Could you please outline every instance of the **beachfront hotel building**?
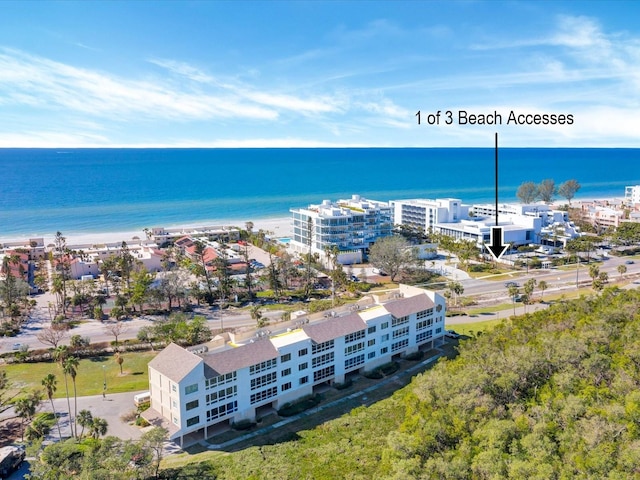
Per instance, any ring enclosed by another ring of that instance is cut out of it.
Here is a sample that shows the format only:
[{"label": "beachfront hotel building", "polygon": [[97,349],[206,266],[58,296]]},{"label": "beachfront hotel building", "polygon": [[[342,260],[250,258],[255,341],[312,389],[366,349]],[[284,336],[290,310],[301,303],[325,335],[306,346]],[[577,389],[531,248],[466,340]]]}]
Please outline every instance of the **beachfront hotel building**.
[{"label": "beachfront hotel building", "polygon": [[[422,199],[394,200],[390,202],[394,210],[394,224],[399,225],[407,225],[421,228],[425,231],[449,236],[457,240],[469,240],[474,242],[481,251],[490,240],[491,227],[496,226],[496,205],[492,203],[468,205],[463,205],[460,199],[446,198],[433,200]],[[497,206],[498,224],[503,228],[504,242],[513,246],[536,244],[548,245],[554,247],[565,245],[567,241],[580,235],[579,229],[569,220],[567,212],[553,210],[547,204],[526,204],[504,203]]]},{"label": "beachfront hotel building", "polygon": [[461,199],[448,198],[443,199],[417,199],[395,200],[389,202],[393,209],[393,214],[394,224],[399,225],[406,225],[421,229],[426,233],[432,232],[436,224],[441,223],[452,223],[457,222],[468,217],[469,205],[463,205]]},{"label": "beachfront hotel building", "polygon": [[318,253],[322,259],[326,260],[326,249],[334,247],[338,249],[338,262],[344,265],[362,262],[367,256],[369,247],[378,239],[389,236],[393,234],[392,207],[386,202],[376,201],[363,198],[358,195],[354,195],[349,199],[333,202],[326,200],[317,205],[310,205],[305,208],[292,208],[293,234],[288,248],[300,253]]},{"label": "beachfront hotel building", "polygon": [[187,437],[191,441],[206,439],[238,422],[255,420],[291,402],[314,393],[328,385],[344,383],[353,375],[369,371],[409,353],[433,348],[443,344],[445,309],[445,299],[437,293],[401,284],[399,289],[390,293],[365,297],[357,303],[329,311],[312,314],[301,312],[291,321],[269,326],[271,330],[248,331],[243,334],[224,333],[207,344],[186,349],[174,344],[168,346],[148,364],[151,407],[142,414],[151,424],[164,426],[170,431],[170,439],[182,441]]}]

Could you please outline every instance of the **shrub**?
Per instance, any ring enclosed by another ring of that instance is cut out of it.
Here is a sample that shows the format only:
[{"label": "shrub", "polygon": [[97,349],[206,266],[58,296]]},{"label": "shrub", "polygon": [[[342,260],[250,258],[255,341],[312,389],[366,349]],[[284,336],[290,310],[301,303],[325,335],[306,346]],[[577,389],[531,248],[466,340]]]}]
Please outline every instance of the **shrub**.
[{"label": "shrub", "polygon": [[248,430],[254,427],[256,424],[255,422],[247,419],[245,420],[240,420],[242,421],[234,422],[231,427],[235,430],[243,431]]},{"label": "shrub", "polygon": [[404,359],[411,361],[417,361],[421,360],[424,356],[424,352],[422,351],[418,351],[405,355]]},{"label": "shrub", "polygon": [[314,395],[306,396],[294,402],[289,403],[285,404],[282,408],[278,410],[278,415],[285,417],[292,416],[314,407],[318,405],[321,401],[321,397],[318,393]]},{"label": "shrub", "polygon": [[336,388],[338,390],[343,390],[352,386],[353,385],[353,381],[352,379],[348,379],[348,380],[342,383],[334,383],[334,388]]},{"label": "shrub", "polygon": [[373,369],[375,370],[368,371],[363,373],[363,376],[369,379],[382,379],[384,376],[382,372],[378,369]]}]

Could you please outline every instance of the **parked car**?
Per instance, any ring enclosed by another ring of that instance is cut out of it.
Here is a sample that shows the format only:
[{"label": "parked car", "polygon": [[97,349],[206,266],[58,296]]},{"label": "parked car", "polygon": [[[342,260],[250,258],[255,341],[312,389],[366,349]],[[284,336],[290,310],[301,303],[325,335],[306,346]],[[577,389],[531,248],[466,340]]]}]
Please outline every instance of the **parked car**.
[{"label": "parked car", "polygon": [[355,282],[359,282],[360,280],[357,276],[353,275],[351,277],[351,281]]},{"label": "parked car", "polygon": [[634,264],[634,260],[627,260],[626,259],[625,264]]},{"label": "parked car", "polygon": [[14,343],[12,346],[12,350],[20,350],[22,348],[22,344],[20,343]]},{"label": "parked car", "polygon": [[508,281],[504,283],[505,288],[514,287],[519,287],[519,284],[517,282],[513,281]]},{"label": "parked car", "polygon": [[461,335],[456,332],[453,330],[446,330],[445,335],[445,336],[449,338],[456,339],[460,338]]}]

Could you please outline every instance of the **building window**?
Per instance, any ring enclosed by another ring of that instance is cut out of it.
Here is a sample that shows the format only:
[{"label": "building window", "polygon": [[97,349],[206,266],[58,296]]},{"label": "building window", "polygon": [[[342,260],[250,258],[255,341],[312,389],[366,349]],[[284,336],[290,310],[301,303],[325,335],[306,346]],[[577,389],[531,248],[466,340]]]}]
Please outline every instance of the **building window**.
[{"label": "building window", "polygon": [[439,327],[435,329],[435,333],[436,335],[442,333],[442,329],[443,328]]},{"label": "building window", "polygon": [[308,376],[304,376],[299,379],[299,384],[302,385],[308,383]]},{"label": "building window", "polygon": [[199,416],[195,416],[188,419],[187,418],[186,425],[188,427],[198,424],[200,421]]},{"label": "building window", "polygon": [[287,354],[281,356],[280,359],[281,363],[287,362],[291,360],[291,353],[287,353]]},{"label": "building window", "polygon": [[253,375],[276,367],[277,363],[276,359],[272,359],[250,366],[250,374]]},{"label": "building window", "polygon": [[345,341],[344,339],[345,344],[353,342],[361,339],[365,337],[365,330],[362,330],[349,334],[344,337]]},{"label": "building window", "polygon": [[375,345],[375,339],[370,339],[369,341],[368,339],[367,346],[369,347]]},{"label": "building window", "polygon": [[330,377],[334,376],[335,372],[335,367],[336,366],[333,365],[329,366],[314,372],[314,382],[316,382],[324,379]]},{"label": "building window", "polygon": [[211,389],[221,385],[235,381],[237,377],[236,372],[233,372],[225,374],[209,379],[207,379],[205,383],[206,389]]},{"label": "building window", "polygon": [[251,379],[251,390],[255,390],[275,382],[277,379],[277,372],[272,372],[262,376]]},{"label": "building window", "polygon": [[429,308],[429,309],[421,311],[416,314],[417,320],[420,320],[428,316],[431,316],[433,313],[433,308]]},{"label": "building window", "polygon": [[380,354],[383,355],[387,353],[388,353],[388,347],[384,347],[380,350]]},{"label": "building window", "polygon": [[314,354],[331,349],[334,347],[334,339],[318,344],[313,343],[312,348],[312,354]]},{"label": "building window", "polygon": [[175,425],[179,425],[179,421],[177,417],[174,416],[173,418],[173,422]]},{"label": "building window", "polygon": [[407,326],[393,331],[393,338],[399,338],[404,336],[408,336],[409,332],[409,327]]},{"label": "building window", "polygon": [[383,322],[381,325],[381,329],[387,329],[389,327],[389,323],[387,322]]},{"label": "building window", "polygon": [[419,331],[423,330],[432,326],[433,322],[433,318],[428,318],[428,319],[420,321],[416,323],[416,330]]},{"label": "building window", "polygon": [[282,369],[281,376],[287,376],[291,374],[291,368],[287,368],[283,370]]},{"label": "building window", "polygon": [[197,400],[193,400],[195,401],[187,402],[185,406],[185,407],[187,411],[198,407],[199,405],[199,401]]},{"label": "building window", "polygon": [[364,342],[360,342],[360,343],[352,345],[348,345],[345,349],[344,352],[345,356],[346,356],[362,351],[364,348]]},{"label": "building window", "polygon": [[386,334],[382,335],[381,339],[381,343],[385,343],[385,342],[389,341],[389,334]]},{"label": "building window", "polygon": [[177,409],[178,408],[177,404],[177,400],[174,399],[172,402],[173,408]]},{"label": "building window", "polygon": [[292,388],[292,383],[290,382],[288,382],[281,385],[281,391],[286,391]]},{"label": "building window", "polygon": [[300,371],[304,370],[308,368],[308,362],[305,362],[301,364],[300,363],[298,367],[299,371]]},{"label": "building window", "polygon": [[237,401],[233,401],[207,411],[207,420],[208,422],[237,411]]},{"label": "building window", "polygon": [[345,370],[364,364],[365,359],[364,354],[362,354],[345,360]]},{"label": "building window", "polygon": [[312,367],[314,368],[330,363],[334,361],[334,352],[330,352],[319,356],[312,359]]},{"label": "building window", "polygon": [[223,388],[217,391],[206,395],[206,404],[209,405],[237,395],[237,386],[228,386],[230,387]]},{"label": "building window", "polygon": [[404,324],[409,322],[409,318],[408,316],[404,316],[399,318],[392,316],[392,327],[393,327]]},{"label": "building window", "polygon": [[185,387],[185,395],[186,395],[197,392],[198,390],[198,384],[194,384]]},{"label": "building window", "polygon": [[418,334],[416,337],[416,343],[420,343],[431,338],[432,338],[432,330],[428,330]]},{"label": "building window", "polygon": [[172,384],[172,391],[176,393],[177,393],[177,386],[174,384]]},{"label": "building window", "polygon": [[374,325],[369,327],[367,332],[368,334],[372,334],[376,332],[376,326]]},{"label": "building window", "polygon": [[308,349],[306,348],[299,350],[298,355],[299,357],[304,356],[308,354]]},{"label": "building window", "polygon": [[408,339],[403,339],[402,341],[396,342],[392,344],[392,351],[396,351],[406,347],[408,346]]},{"label": "building window", "polygon": [[371,351],[373,352],[369,352],[367,358],[370,359],[375,358],[375,351]]},{"label": "building window", "polygon": [[250,403],[252,404],[260,402],[266,399],[277,395],[277,390],[278,392],[277,385],[268,389],[252,394],[250,398]]}]

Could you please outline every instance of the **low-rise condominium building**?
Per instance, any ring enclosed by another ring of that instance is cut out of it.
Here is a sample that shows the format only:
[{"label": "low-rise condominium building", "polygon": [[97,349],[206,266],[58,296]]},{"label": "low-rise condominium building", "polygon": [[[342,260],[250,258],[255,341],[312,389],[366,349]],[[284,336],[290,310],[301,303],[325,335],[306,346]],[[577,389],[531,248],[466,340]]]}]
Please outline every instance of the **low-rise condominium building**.
[{"label": "low-rise condominium building", "polygon": [[369,371],[409,353],[433,348],[443,343],[445,311],[445,300],[440,294],[415,287],[400,285],[399,289],[390,293],[365,297],[357,303],[330,311],[311,314],[297,311],[294,320],[268,327],[274,331],[263,330],[218,336],[206,345],[186,348],[171,343],[148,364],[151,407],[142,415],[153,424],[169,429],[171,439],[196,441],[208,438],[238,422],[251,421],[288,403],[312,394],[321,386],[345,383],[352,375]]}]

